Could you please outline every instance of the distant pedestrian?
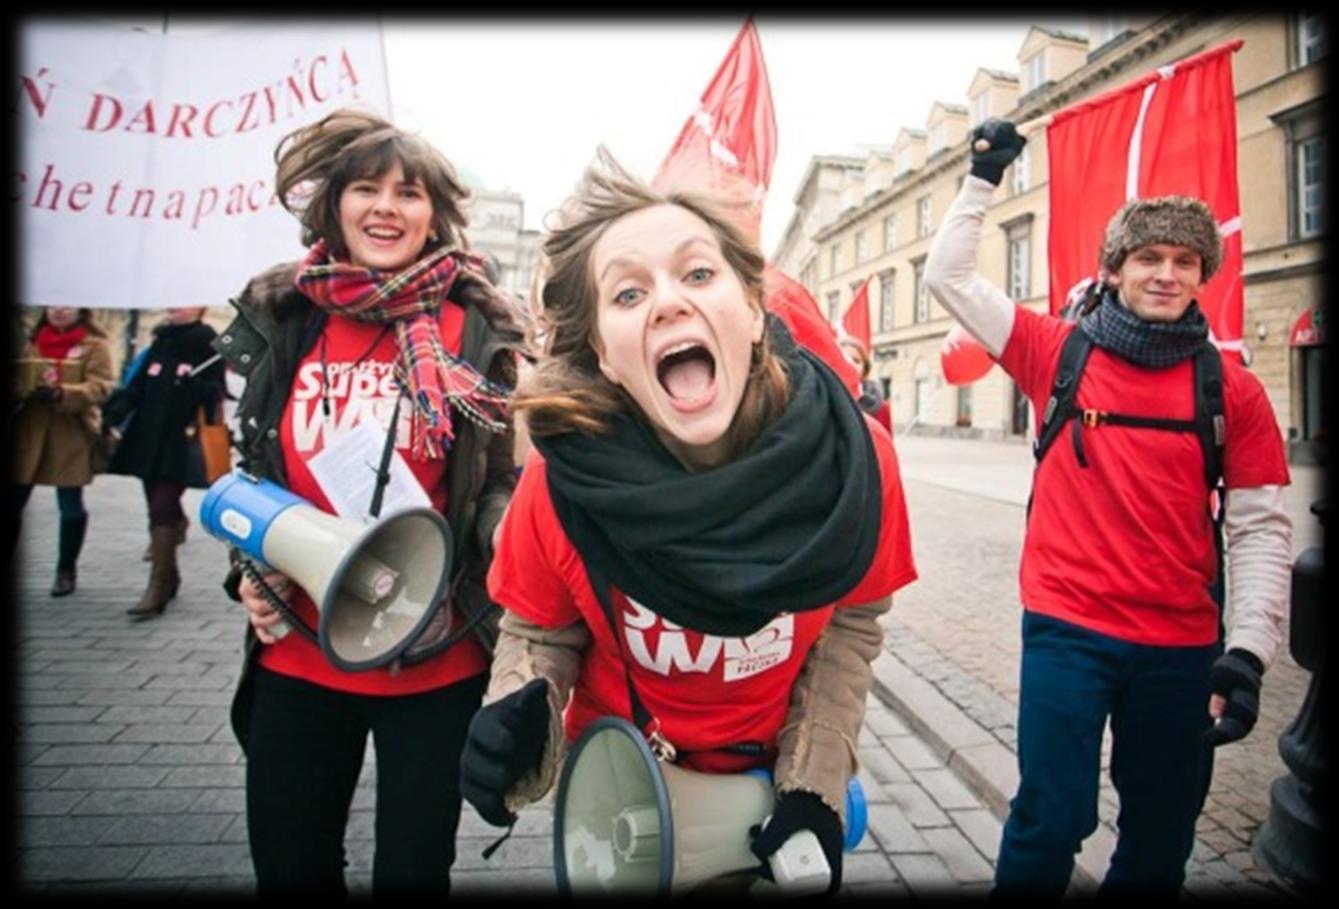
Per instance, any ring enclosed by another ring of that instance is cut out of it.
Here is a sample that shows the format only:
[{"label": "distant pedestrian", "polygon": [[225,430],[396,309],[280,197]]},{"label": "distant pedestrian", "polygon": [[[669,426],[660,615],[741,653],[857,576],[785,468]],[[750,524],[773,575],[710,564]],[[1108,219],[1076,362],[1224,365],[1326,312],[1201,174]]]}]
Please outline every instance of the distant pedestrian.
[{"label": "distant pedestrian", "polygon": [[114,383],[110,344],[104,330],[93,321],[89,308],[47,307],[30,335],[22,357],[51,361],[33,388],[16,400],[13,429],[12,509],[6,558],[11,560],[19,535],[22,515],[34,485],[54,486],[60,515],[56,575],[50,592],[53,597],[64,597],[76,591],[77,565],[90,521],[83,503],[83,488],[93,482],[95,454],[101,419],[99,406],[107,397]]},{"label": "distant pedestrian", "polygon": [[858,403],[862,410],[872,416],[891,434],[892,430],[890,405],[885,399],[877,382],[869,377],[872,366],[868,350],[860,340],[849,335],[843,335],[839,341],[843,353],[854,368],[858,371],[861,381]]},{"label": "distant pedestrian", "polygon": [[165,319],[154,328],[154,338],[131,382],[109,402],[104,417],[104,426],[124,426],[107,471],[140,478],[149,515],[151,568],[146,588],[127,614],[137,621],[159,617],[178,590],[181,581],[175,552],[183,539],[188,521],[180,502],[189,480],[191,436],[197,431],[197,409],[219,407],[223,391],[223,366],[210,345],[217,333],[201,320],[206,308],[191,306],[168,308]]}]

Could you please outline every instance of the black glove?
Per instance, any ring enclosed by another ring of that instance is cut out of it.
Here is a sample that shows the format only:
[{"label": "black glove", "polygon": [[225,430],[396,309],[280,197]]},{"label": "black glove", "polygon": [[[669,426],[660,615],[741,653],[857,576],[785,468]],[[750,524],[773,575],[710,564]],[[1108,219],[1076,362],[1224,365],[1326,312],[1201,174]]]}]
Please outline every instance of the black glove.
[{"label": "black glove", "polygon": [[33,389],[29,395],[29,400],[36,402],[54,402],[59,401],[62,396],[62,390],[60,386],[40,385]]},{"label": "black glove", "polygon": [[519,779],[539,765],[549,733],[548,681],[537,677],[517,691],[479,710],[471,721],[461,760],[461,793],[487,822],[496,826],[510,826],[517,817],[505,807],[504,796]]},{"label": "black glove", "polygon": [[1212,692],[1225,698],[1226,702],[1222,716],[1204,734],[1206,742],[1214,747],[1242,739],[1251,731],[1257,721],[1259,709],[1259,694],[1264,668],[1262,662],[1253,654],[1238,647],[1217,658],[1211,669]]},{"label": "black glove", "polygon": [[[1014,123],[991,117],[971,131],[970,173],[974,176],[984,179],[996,186],[1000,184],[1005,168],[1019,156],[1028,139],[1018,135]],[[984,140],[989,143],[989,148],[984,151],[977,151],[978,140]]]},{"label": "black glove", "polygon": [[844,837],[840,817],[813,792],[791,791],[777,795],[771,818],[763,828],[754,827],[749,831],[754,837],[750,848],[762,863],[761,874],[769,880],[773,879],[768,860],[792,835],[802,830],[810,830],[816,835],[831,873],[827,895],[835,894],[841,884],[842,870],[842,850]]}]

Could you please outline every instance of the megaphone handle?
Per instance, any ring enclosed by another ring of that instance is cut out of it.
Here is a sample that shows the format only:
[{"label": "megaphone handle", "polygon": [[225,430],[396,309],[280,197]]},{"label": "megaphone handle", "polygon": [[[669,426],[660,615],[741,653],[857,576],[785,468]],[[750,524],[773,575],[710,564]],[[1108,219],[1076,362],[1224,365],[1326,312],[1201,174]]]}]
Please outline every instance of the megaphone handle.
[{"label": "megaphone handle", "polygon": [[[265,599],[285,619],[270,626],[268,630],[270,635],[277,641],[286,636],[294,625],[289,621],[293,616],[292,611],[288,606],[271,588],[256,568],[253,562],[248,559],[242,561],[241,568],[243,574],[250,578]],[[316,640],[315,635],[308,633],[309,639]]]},{"label": "megaphone handle", "polygon": [[786,896],[800,896],[825,892],[831,880],[831,872],[816,835],[810,830],[800,830],[788,838],[777,851],[769,857],[769,865],[776,883],[784,892]]}]

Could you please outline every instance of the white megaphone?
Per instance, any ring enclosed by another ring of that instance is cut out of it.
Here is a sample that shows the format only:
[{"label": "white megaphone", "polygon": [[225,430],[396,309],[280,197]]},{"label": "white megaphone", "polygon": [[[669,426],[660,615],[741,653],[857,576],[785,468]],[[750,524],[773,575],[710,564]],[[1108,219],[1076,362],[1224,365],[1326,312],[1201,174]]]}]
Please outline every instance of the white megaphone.
[{"label": "white megaphone", "polygon": [[[664,896],[680,894],[714,877],[758,868],[759,861],[750,848],[750,828],[764,823],[773,810],[774,798],[770,773],[761,769],[739,774],[706,774],[661,762],[654,756],[638,728],[620,717],[602,717],[589,725],[566,757],[557,792],[554,828],[554,859],[559,892],[562,897],[623,895]],[[806,830],[790,838],[769,860],[773,876],[784,895],[796,896],[827,890],[831,874],[816,837]],[[844,851],[852,851],[863,837],[868,816],[862,787],[853,777],[847,789]]]},{"label": "white megaphone", "polygon": [[306,591],[319,609],[319,644],[326,658],[340,670],[359,671],[385,666],[407,648],[433,618],[433,608],[445,595],[453,559],[451,530],[441,515],[426,506],[400,510],[365,526],[326,513],[272,482],[236,470],[215,482],[207,491],[200,509],[200,523],[213,537],[233,545],[255,561],[286,575]]}]

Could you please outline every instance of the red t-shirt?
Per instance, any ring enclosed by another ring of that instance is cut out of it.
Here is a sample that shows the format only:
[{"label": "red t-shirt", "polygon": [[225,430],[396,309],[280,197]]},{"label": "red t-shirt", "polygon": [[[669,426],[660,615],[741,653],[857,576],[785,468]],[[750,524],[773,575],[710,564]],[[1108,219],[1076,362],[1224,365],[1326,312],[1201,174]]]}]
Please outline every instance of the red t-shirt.
[{"label": "red t-shirt", "polygon": [[[368,419],[375,419],[383,429],[388,426],[399,389],[392,368],[398,353],[394,328],[383,332],[382,326],[332,315],[318,342],[299,364],[281,421],[280,438],[290,490],[325,512],[335,513],[307,466],[307,461],[321,452],[327,443]],[[467,635],[441,655],[403,668],[394,677],[387,668],[347,673],[328,663],[318,645],[292,631],[277,643],[261,647],[260,664],[270,670],[344,692],[371,695],[406,695],[432,690],[487,671],[489,659],[473,635]],[[439,513],[446,513],[446,459],[422,461],[413,458],[410,439],[410,408],[407,400],[401,403],[396,446]],[[464,325],[464,311],[454,304],[441,307],[440,325],[443,348],[458,354]],[[293,604],[299,616],[312,628],[318,627],[319,612],[306,592],[297,588]],[[323,386],[332,412],[328,421],[323,414]],[[322,347],[328,382],[322,383]]]},{"label": "red t-shirt", "polygon": [[[1201,448],[1196,434],[1101,424],[1081,431],[1088,468],[1079,466],[1068,426],[1052,445],[1038,468],[1021,565],[1021,594],[1024,607],[1109,636],[1141,644],[1196,647],[1216,641],[1219,613],[1208,589],[1218,574]],[[1260,380],[1226,356],[1223,365],[1226,434],[1222,470],[1228,489],[1288,484],[1289,476],[1280,431]],[[1147,370],[1094,346],[1078,386],[1076,405],[1128,415],[1193,420],[1195,388],[1193,358],[1166,369]],[[1011,336],[998,362],[1027,394],[1038,414],[1044,413],[1058,366],[1061,346],[1074,325],[1018,307]]]},{"label": "red t-shirt", "polygon": [[493,600],[528,621],[550,629],[583,620],[593,634],[566,716],[566,735],[573,741],[592,720],[604,715],[631,716],[621,652],[629,654],[633,683],[646,709],[661,721],[663,734],[680,750],[689,753],[685,765],[709,772],[734,772],[768,761],[711,750],[732,744],[757,741],[771,753],[788,708],[791,689],[807,653],[829,621],[833,608],[864,604],[889,595],[916,577],[896,460],[887,434],[868,419],[878,456],[883,492],[881,533],[873,565],[859,585],[838,602],[817,610],[780,615],[754,634],[740,639],[708,635],[671,623],[612,588],[610,600],[624,637],[621,651],[592,589],[583,561],[561,526],[550,499],[545,461],[537,451],[531,452],[507,513],[489,576],[489,591]]}]

